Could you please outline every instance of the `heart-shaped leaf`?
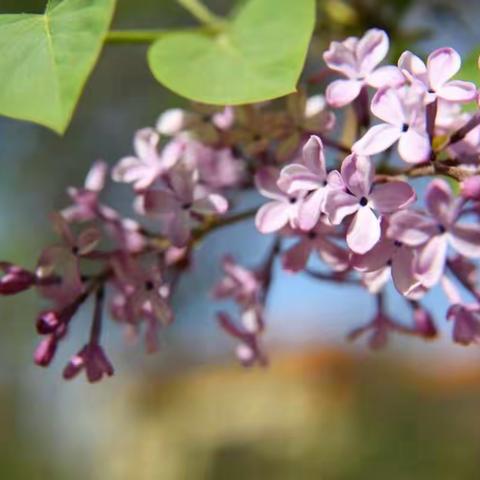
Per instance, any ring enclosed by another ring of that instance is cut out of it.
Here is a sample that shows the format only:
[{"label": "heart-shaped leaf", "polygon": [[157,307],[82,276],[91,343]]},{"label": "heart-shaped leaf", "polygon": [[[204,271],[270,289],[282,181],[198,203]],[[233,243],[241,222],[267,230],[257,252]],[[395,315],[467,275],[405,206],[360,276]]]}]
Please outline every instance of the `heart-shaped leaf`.
[{"label": "heart-shaped leaf", "polygon": [[249,0],[229,24],[217,34],[197,32],[174,33],[166,35],[155,42],[150,48],[148,54],[149,65],[157,80],[176,93],[196,101],[211,104],[241,104],[261,101],[285,95],[294,91],[304,63],[315,20],[315,0]]},{"label": "heart-shaped leaf", "polygon": [[0,76],[2,84],[0,90],[0,114],[19,119],[27,120],[47,126],[59,133],[63,133],[68,125],[84,85],[97,60],[114,11],[115,0],[49,0],[44,15],[34,14],[16,14],[0,15]]}]

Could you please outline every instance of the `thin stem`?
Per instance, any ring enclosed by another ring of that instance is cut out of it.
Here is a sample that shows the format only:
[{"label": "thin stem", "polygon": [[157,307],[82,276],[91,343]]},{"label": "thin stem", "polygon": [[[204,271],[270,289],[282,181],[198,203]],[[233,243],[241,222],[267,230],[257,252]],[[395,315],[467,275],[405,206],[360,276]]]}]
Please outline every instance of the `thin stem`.
[{"label": "thin stem", "polygon": [[139,44],[151,43],[159,39],[168,34],[176,33],[195,32],[207,32],[207,29],[203,27],[191,27],[193,28],[171,29],[145,30],[113,30],[107,33],[104,42],[116,44],[134,44],[141,43]]},{"label": "thin stem", "polygon": [[102,284],[96,291],[94,312],[90,336],[90,344],[98,344],[100,339],[101,334],[102,318],[103,313],[104,293],[104,288]]},{"label": "thin stem", "polygon": [[203,4],[198,0],[177,0],[178,3],[184,8],[193,16],[203,24],[207,25],[216,29],[221,29],[225,26],[226,22],[222,17],[218,16],[211,11]]}]

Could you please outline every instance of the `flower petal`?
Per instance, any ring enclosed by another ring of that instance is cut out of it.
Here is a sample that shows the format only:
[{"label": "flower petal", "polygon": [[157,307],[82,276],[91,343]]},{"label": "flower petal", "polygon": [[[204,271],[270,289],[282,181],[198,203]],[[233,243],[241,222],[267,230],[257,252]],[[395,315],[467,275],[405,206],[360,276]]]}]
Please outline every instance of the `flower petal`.
[{"label": "flower petal", "polygon": [[461,63],[461,59],[459,54],[452,48],[439,48],[430,54],[427,61],[427,66],[429,82],[431,87],[435,91],[441,87],[460,70]]},{"label": "flower petal", "polygon": [[359,41],[356,48],[356,55],[358,64],[360,68],[360,73],[367,76],[385,57],[389,48],[389,40],[387,35],[383,30],[377,29],[369,29]]},{"label": "flower petal", "polygon": [[282,257],[282,265],[285,270],[294,273],[298,272],[304,269],[306,265],[311,252],[311,242],[306,240],[302,240],[285,252],[285,253]]},{"label": "flower petal", "polygon": [[427,68],[424,62],[420,58],[409,51],[403,52],[398,61],[398,66],[404,73],[408,77],[410,81],[414,80],[418,80],[425,84],[425,86],[428,86]]},{"label": "flower petal", "polygon": [[405,112],[402,103],[396,90],[392,88],[383,88],[378,90],[372,99],[371,108],[372,113],[377,117],[387,123],[401,127],[406,121]]},{"label": "flower petal", "polygon": [[319,137],[313,134],[305,144],[303,148],[302,153],[303,161],[306,167],[311,171],[315,173],[320,177],[325,179],[327,174],[326,169],[324,151],[323,143]]},{"label": "flower petal", "polygon": [[373,155],[384,151],[397,141],[401,135],[401,129],[397,126],[386,123],[382,123],[372,127],[357,141],[352,145],[352,151],[360,155]]},{"label": "flower petal", "polygon": [[431,150],[430,141],[426,132],[420,132],[410,127],[406,132],[402,133],[399,140],[398,147],[399,154],[403,160],[409,163],[419,163],[428,160]]},{"label": "flower petal", "polygon": [[363,82],[358,80],[336,80],[329,84],[326,90],[326,99],[329,105],[335,108],[340,108],[352,102],[358,96],[363,85]]},{"label": "flower petal", "polygon": [[448,228],[453,219],[452,217],[454,204],[453,196],[450,188],[447,182],[441,179],[435,179],[430,182],[427,188],[425,196],[425,200],[427,208],[431,215],[441,224],[446,228]]},{"label": "flower petal", "polygon": [[361,207],[353,218],[348,229],[346,238],[347,244],[352,251],[359,254],[363,254],[372,249],[379,240],[381,235],[380,221],[369,207],[365,206],[366,207]]},{"label": "flower petal", "polygon": [[277,184],[281,190],[290,194],[301,191],[307,191],[319,188],[321,185],[321,179],[307,168],[303,165],[296,163],[285,166],[281,171]]},{"label": "flower petal", "polygon": [[335,225],[340,224],[345,217],[357,211],[360,207],[358,199],[354,196],[349,194],[343,190],[337,189],[335,190],[329,190],[326,197],[324,209],[329,218],[330,222]]},{"label": "flower petal", "polygon": [[368,197],[369,195],[375,172],[373,164],[368,157],[354,154],[351,154],[342,161],[341,174],[349,191],[358,198]]},{"label": "flower petal", "polygon": [[403,295],[408,297],[412,294],[418,294],[421,287],[421,283],[415,276],[413,267],[415,258],[413,250],[407,247],[403,246],[397,249],[392,259],[392,267],[391,271],[394,284],[397,290]]},{"label": "flower petal", "polygon": [[446,260],[448,243],[448,238],[445,234],[432,237],[420,250],[415,262],[414,271],[418,278],[425,287],[430,288],[434,286],[440,279],[443,274]]},{"label": "flower petal", "polygon": [[407,206],[415,201],[416,197],[415,191],[412,188],[408,183],[401,181],[394,181],[375,185],[374,186],[369,197],[372,202],[375,209],[380,213],[392,213]]},{"label": "flower petal", "polygon": [[392,65],[388,65],[379,68],[370,73],[366,79],[366,83],[370,86],[374,88],[378,89],[386,87],[399,87],[405,83],[405,77],[402,72],[398,67]]},{"label": "flower petal", "polygon": [[277,169],[273,167],[265,167],[258,170],[255,175],[255,185],[258,191],[264,196],[271,199],[276,200],[283,200],[286,196],[279,188],[277,184],[279,173]]},{"label": "flower petal", "polygon": [[454,80],[446,83],[437,90],[437,96],[443,99],[448,101],[459,102],[469,102],[475,99],[477,95],[477,89],[474,83],[463,81],[458,80]]},{"label": "flower petal", "polygon": [[305,198],[300,206],[298,214],[298,223],[301,230],[311,230],[317,223],[323,210],[326,197],[326,188],[320,188]]},{"label": "flower petal", "polygon": [[438,232],[437,223],[431,218],[423,214],[409,210],[404,210],[393,214],[390,218],[389,226],[387,230],[387,236],[392,239],[396,240],[411,246],[418,246],[425,243],[434,235]]},{"label": "flower petal", "polygon": [[450,228],[450,232],[449,239],[452,246],[459,253],[470,258],[476,258],[480,257],[480,226],[476,224],[457,224]]},{"label": "flower petal", "polygon": [[273,201],[265,204],[257,211],[255,221],[257,229],[262,233],[266,234],[274,232],[285,226],[289,220],[289,211],[287,206],[284,202]]}]

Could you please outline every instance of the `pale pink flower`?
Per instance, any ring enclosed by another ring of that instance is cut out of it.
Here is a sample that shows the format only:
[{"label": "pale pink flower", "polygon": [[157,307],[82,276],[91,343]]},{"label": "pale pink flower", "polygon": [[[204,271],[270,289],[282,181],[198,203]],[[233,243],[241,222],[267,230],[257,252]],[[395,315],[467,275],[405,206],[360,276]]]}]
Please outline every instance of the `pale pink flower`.
[{"label": "pale pink flower", "polygon": [[425,293],[425,289],[415,275],[414,269],[415,251],[409,247],[396,240],[392,240],[385,235],[388,227],[388,221],[384,217],[381,223],[382,231],[382,235],[378,243],[369,251],[363,255],[355,254],[352,257],[352,266],[357,270],[363,272],[372,272],[364,280],[372,293],[378,292],[391,277],[396,288],[401,294],[409,298],[416,299],[420,297]]},{"label": "pale pink flower", "polygon": [[349,252],[345,249],[339,246],[333,239],[336,235],[336,229],[325,221],[325,219],[321,219],[314,228],[307,232],[303,231],[292,231],[297,234],[299,241],[287,250],[282,257],[282,264],[284,269],[293,273],[299,272],[305,268],[312,253],[316,252],[326,265],[337,272],[344,271],[350,266],[349,256]]},{"label": "pale pink flower", "polygon": [[460,70],[461,64],[461,59],[459,54],[452,48],[439,48],[431,53],[428,57],[426,65],[420,58],[409,51],[405,51],[400,57],[398,62],[398,66],[409,80],[422,86],[427,94],[425,98],[427,103],[433,102],[437,98],[452,102],[468,102],[474,100],[477,95],[477,91],[476,86],[472,83],[459,80],[449,80]]},{"label": "pale pink flower", "polygon": [[251,309],[244,312],[241,317],[243,326],[237,326],[228,314],[224,312],[219,312],[217,316],[220,326],[231,336],[236,339],[239,343],[236,348],[236,353],[237,357],[242,364],[247,367],[251,366],[257,363],[261,366],[267,365],[267,359],[259,343],[259,336],[263,327],[263,322],[261,318],[261,312],[257,309]]},{"label": "pale pink flower", "polygon": [[112,171],[112,177],[114,181],[126,183],[132,183],[135,190],[141,191],[149,187],[160,177],[175,165],[179,159],[184,149],[184,142],[181,140],[172,140],[160,151],[159,147],[160,137],[156,131],[150,128],[146,128],[138,131],[135,135],[134,144],[135,156],[129,156],[124,158],[119,161]]},{"label": "pale pink flower", "polygon": [[425,287],[430,288],[438,282],[442,275],[447,257],[447,248],[450,244],[457,252],[471,258],[480,258],[480,226],[475,224],[465,224],[457,221],[461,212],[461,198],[454,198],[447,181],[436,179],[429,184],[426,194],[426,205],[428,214],[409,210],[398,212],[391,216],[388,236],[412,247],[420,248],[416,258],[414,269],[417,277]]},{"label": "pale pink flower", "polygon": [[[417,97],[416,92],[411,88],[401,91],[390,88],[383,88],[377,91],[372,100],[371,110],[374,115],[385,122],[371,127],[352,147],[352,151],[360,155],[373,155],[384,151],[398,141],[398,151],[401,158],[405,161],[411,163],[418,163],[428,159],[431,151],[430,142],[425,126],[425,110],[421,98]],[[412,94],[416,99],[409,98]]]},{"label": "pale pink flower", "polygon": [[222,195],[212,192],[207,188],[197,183],[197,177],[195,173],[185,169],[177,169],[169,173],[168,180],[170,188],[146,191],[143,200],[143,207],[146,213],[161,218],[166,235],[170,238],[174,245],[180,247],[185,246],[189,239],[193,220],[199,220],[206,216],[224,214],[228,209],[228,202]]},{"label": "pale pink flower", "polygon": [[62,216],[69,222],[85,222],[97,218],[100,210],[109,208],[99,204],[99,196],[105,185],[106,179],[108,172],[108,165],[102,161],[98,161],[93,164],[86,177],[83,188],[69,187],[66,191],[74,203],[61,211]]},{"label": "pale pink flower", "polygon": [[306,192],[298,192],[289,194],[278,186],[279,174],[278,170],[272,167],[265,167],[256,172],[255,183],[258,191],[264,196],[271,200],[260,208],[256,215],[255,221],[257,228],[260,232],[265,234],[274,232],[280,230],[288,224],[293,228],[298,227],[298,222],[299,210]]},{"label": "pale pink flower", "polygon": [[329,68],[346,76],[348,80],[336,80],[329,85],[326,92],[326,97],[329,104],[335,107],[342,107],[352,102],[360,93],[363,86],[370,86],[376,88],[387,86],[395,87],[404,83],[405,79],[400,70],[394,66],[385,66],[377,68],[378,64],[385,58],[389,47],[389,40],[387,35],[384,31],[377,29],[372,29],[367,31],[362,38],[349,37],[343,42],[332,42],[328,50],[324,53],[323,57]]},{"label": "pale pink flower", "polygon": [[255,271],[250,270],[235,262],[231,255],[226,255],[222,261],[222,266],[225,273],[224,277],[217,284],[214,288],[212,293],[215,298],[220,299],[231,298],[241,306],[246,307],[254,304],[259,301],[263,287],[258,275]]},{"label": "pale pink flower", "polygon": [[325,199],[328,189],[327,174],[325,162],[323,143],[319,137],[312,135],[303,147],[301,162],[289,164],[282,169],[277,183],[281,190],[290,194],[296,194],[304,192],[309,192],[303,200],[298,213],[298,223],[300,228],[304,230],[309,230],[316,225],[324,208]]},{"label": "pale pink flower", "polygon": [[374,174],[374,166],[369,158],[352,154],[343,161],[340,174],[338,171],[330,172],[328,180],[331,189],[326,197],[325,210],[331,222],[335,225],[340,224],[346,216],[353,215],[347,231],[346,240],[349,247],[354,253],[363,254],[369,251],[379,241],[381,234],[380,220],[376,214],[389,214],[406,207],[414,201],[416,197],[414,190],[406,182],[395,181],[379,184],[373,184]]}]

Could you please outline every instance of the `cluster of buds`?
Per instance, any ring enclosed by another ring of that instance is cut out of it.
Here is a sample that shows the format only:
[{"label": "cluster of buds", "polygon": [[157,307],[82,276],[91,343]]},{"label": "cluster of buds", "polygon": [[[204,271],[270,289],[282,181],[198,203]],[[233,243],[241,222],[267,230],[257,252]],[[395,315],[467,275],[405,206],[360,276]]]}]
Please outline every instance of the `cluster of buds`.
[{"label": "cluster of buds", "polygon": [[[329,83],[324,95],[307,96],[306,88],[279,101],[239,107],[219,108],[195,104],[190,112],[174,108],[163,113],[154,128],[143,128],[134,135],[134,154],[121,159],[111,170],[105,162],[94,163],[82,188],[68,188],[71,205],[50,216],[61,241],[44,249],[33,272],[5,262],[0,263],[0,295],[11,295],[34,287],[50,304],[37,316],[36,327],[42,338],[34,356],[37,365],[49,366],[79,309],[92,297],[93,313],[89,339],[63,370],[67,380],[84,370],[90,382],[113,374],[113,368],[100,343],[105,308],[130,336],[144,335],[147,351],[157,350],[159,332],[175,321],[170,301],[182,276],[192,268],[196,244],[214,230],[254,217],[258,232],[275,237],[263,263],[253,269],[237,264],[230,255],[223,259],[224,278],[212,289],[214,299],[231,299],[239,309],[238,322],[223,310],[217,315],[221,328],[237,342],[236,354],[243,365],[267,364],[262,338],[268,313],[265,306],[277,259],[287,273],[303,273],[319,281],[344,283],[363,288],[377,299],[374,319],[348,334],[353,339],[368,333],[371,348],[383,347],[392,331],[428,339],[437,336],[437,326],[422,301],[430,290],[440,284],[451,304],[445,317],[453,323],[452,340],[465,345],[480,341],[480,291],[477,287],[475,259],[480,257],[480,120],[478,88],[473,83],[452,79],[460,69],[461,59],[452,48],[439,48],[430,54],[426,62],[408,51],[402,54],[397,65],[378,66],[388,54],[389,40],[384,31],[372,29],[361,38],[350,37],[342,42],[333,42],[323,56],[328,70],[344,77]],[[127,218],[100,199],[108,178],[132,187],[136,218]],[[410,324],[392,318],[385,312],[385,288],[391,281],[412,312]],[[357,136],[351,147],[331,137],[342,130],[353,117],[335,112],[350,107],[355,117]],[[243,195],[253,191],[269,200],[254,209],[244,210],[241,206]],[[425,191],[412,188],[411,178],[433,177]],[[316,253],[324,268],[317,270],[309,266]]]}]

